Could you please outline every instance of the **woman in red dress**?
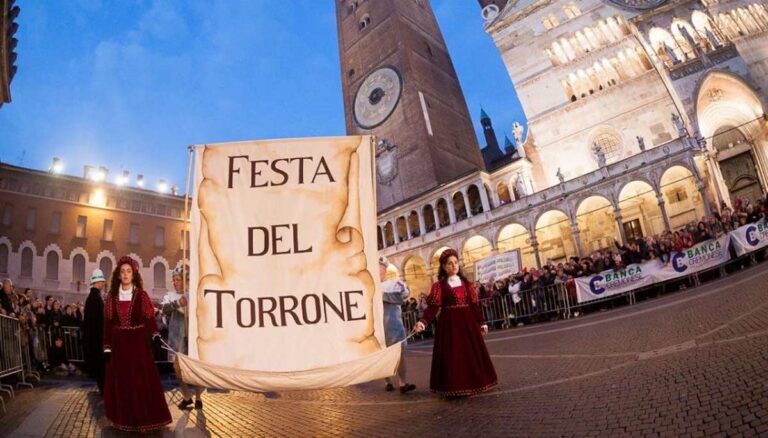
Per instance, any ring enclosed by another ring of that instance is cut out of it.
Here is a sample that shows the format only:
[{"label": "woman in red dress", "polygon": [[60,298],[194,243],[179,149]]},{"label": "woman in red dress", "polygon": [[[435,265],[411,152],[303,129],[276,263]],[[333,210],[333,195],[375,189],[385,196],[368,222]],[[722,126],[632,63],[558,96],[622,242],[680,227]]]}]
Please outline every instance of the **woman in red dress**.
[{"label": "woman in red dress", "polygon": [[159,335],[150,299],[145,291],[137,262],[130,257],[124,256],[118,262],[111,279],[110,290],[105,302],[104,351],[108,358],[108,363],[105,374],[104,393],[105,416],[111,421],[114,428],[125,431],[134,431],[143,432],[160,428],[172,422],[157,369],[154,362],[151,343],[152,338]]},{"label": "woman in red dress", "polygon": [[488,329],[478,303],[478,297],[472,285],[460,271],[457,251],[448,248],[441,254],[438,281],[434,283],[427,301],[428,307],[423,316],[414,329],[417,333],[423,331],[440,310],[434,342],[430,381],[431,390],[445,397],[469,396],[488,390],[497,384],[497,376],[483,338]]}]

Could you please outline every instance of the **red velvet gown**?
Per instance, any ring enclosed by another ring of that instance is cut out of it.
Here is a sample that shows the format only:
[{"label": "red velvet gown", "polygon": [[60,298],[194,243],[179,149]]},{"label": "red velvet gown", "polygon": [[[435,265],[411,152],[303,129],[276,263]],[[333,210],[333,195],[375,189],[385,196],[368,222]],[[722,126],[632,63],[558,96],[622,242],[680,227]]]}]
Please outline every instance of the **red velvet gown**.
[{"label": "red velvet gown", "polygon": [[150,299],[145,291],[136,289],[131,301],[119,301],[118,294],[108,294],[105,307],[104,349],[110,348],[112,352],[105,374],[104,391],[104,403],[105,415],[118,430],[143,432],[159,428],[172,422],[151,347],[151,336],[158,333]]},{"label": "red velvet gown", "polygon": [[462,286],[452,287],[445,281],[440,281],[433,284],[430,294],[427,300],[428,306],[421,321],[426,326],[434,319],[438,311],[441,311],[437,324],[434,342],[430,381],[430,389],[434,392],[447,397],[473,395],[487,390],[497,384],[497,376],[484,341],[480,328],[484,323],[484,318],[478,304],[478,297],[472,286],[466,282],[462,282]]}]

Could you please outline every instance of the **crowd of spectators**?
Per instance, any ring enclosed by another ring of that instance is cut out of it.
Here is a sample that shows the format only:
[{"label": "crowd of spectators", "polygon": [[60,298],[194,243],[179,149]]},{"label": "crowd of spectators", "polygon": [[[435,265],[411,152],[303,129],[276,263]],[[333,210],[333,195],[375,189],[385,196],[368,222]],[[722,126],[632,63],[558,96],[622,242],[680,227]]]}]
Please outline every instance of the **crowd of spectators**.
[{"label": "crowd of spectators", "polygon": [[[666,231],[658,235],[632,239],[624,244],[614,241],[614,246],[596,251],[586,257],[572,257],[556,263],[549,259],[541,268],[525,267],[518,273],[507,278],[475,284],[481,299],[501,297],[511,294],[515,296],[515,304],[519,306],[520,295],[525,295],[526,291],[532,291],[532,299],[528,301],[533,311],[538,312],[545,310],[547,305],[552,306],[547,300],[542,291],[546,287],[560,284],[565,285],[571,298],[575,298],[575,286],[572,279],[596,274],[608,270],[618,270],[630,265],[658,259],[665,264],[670,263],[672,255],[699,243],[722,236],[742,226],[768,218],[768,195],[754,203],[742,198],[736,198],[733,203],[733,208],[721,204],[720,211],[687,224],[676,231]],[[420,316],[426,308],[426,294],[420,293],[420,299],[410,298],[403,306],[403,311],[410,311]]]}]

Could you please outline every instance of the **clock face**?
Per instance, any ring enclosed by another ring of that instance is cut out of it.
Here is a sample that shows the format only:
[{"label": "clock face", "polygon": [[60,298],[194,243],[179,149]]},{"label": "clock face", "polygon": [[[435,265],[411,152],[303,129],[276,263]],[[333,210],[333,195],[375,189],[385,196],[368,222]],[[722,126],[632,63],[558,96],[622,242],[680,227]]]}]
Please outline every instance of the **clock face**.
[{"label": "clock face", "polygon": [[353,112],[356,124],[363,129],[371,129],[383,123],[391,114],[398,104],[402,90],[402,80],[398,71],[393,66],[386,66],[373,71],[364,79],[355,96]]},{"label": "clock face", "polygon": [[646,10],[654,8],[666,3],[667,0],[609,0],[613,3],[624,8],[634,10]]}]

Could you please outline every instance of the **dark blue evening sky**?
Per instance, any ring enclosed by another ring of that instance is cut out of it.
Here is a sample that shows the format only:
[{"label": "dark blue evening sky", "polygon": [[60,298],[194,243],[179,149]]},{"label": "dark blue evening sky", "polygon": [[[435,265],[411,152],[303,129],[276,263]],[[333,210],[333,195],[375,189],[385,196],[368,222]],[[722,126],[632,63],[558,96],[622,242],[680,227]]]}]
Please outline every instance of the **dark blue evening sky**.
[{"label": "dark blue evening sky", "polygon": [[[111,180],[122,169],[145,175],[151,186],[161,177],[183,188],[186,175],[186,145],[193,144],[271,138],[345,135],[334,5],[333,0],[174,0],[155,1],[81,0],[52,1],[16,0],[22,10],[19,17],[18,72],[11,86],[13,102],[0,108],[0,161],[45,170],[55,155],[65,161],[65,173],[81,175],[83,164],[109,167]],[[481,145],[485,145],[479,123],[481,105],[492,118],[501,142],[515,120],[525,120],[514,90],[493,41],[483,31],[477,0],[432,0],[432,5],[454,61]]]}]

